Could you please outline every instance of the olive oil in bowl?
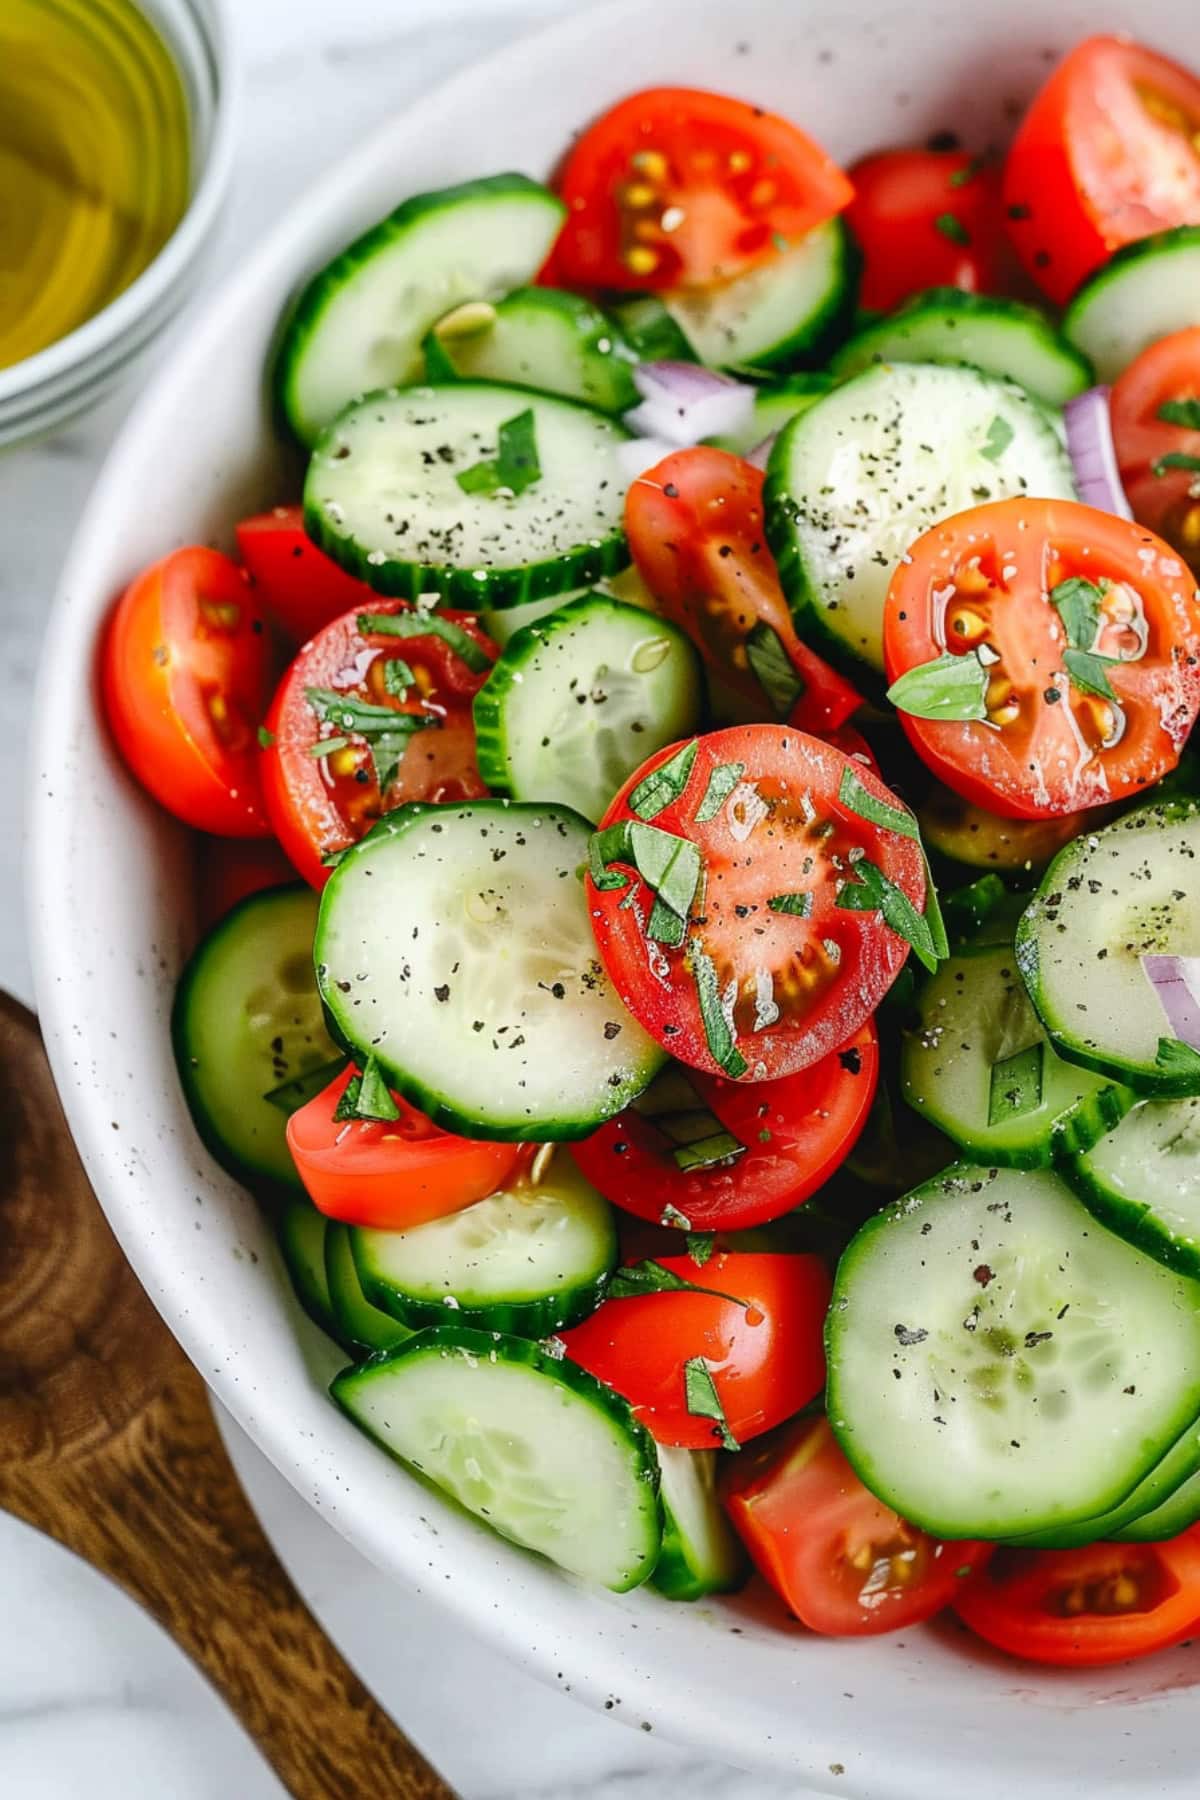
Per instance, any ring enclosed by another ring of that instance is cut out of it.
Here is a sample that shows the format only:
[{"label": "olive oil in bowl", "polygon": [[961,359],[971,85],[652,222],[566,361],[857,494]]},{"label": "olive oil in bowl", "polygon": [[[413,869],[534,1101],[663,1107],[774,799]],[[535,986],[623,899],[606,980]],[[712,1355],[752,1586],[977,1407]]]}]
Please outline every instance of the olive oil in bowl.
[{"label": "olive oil in bowl", "polygon": [[8,368],[58,341],[99,312],[149,265],[177,226],[189,203],[192,125],[183,81],[164,39],[132,0],[0,0],[0,369]]}]

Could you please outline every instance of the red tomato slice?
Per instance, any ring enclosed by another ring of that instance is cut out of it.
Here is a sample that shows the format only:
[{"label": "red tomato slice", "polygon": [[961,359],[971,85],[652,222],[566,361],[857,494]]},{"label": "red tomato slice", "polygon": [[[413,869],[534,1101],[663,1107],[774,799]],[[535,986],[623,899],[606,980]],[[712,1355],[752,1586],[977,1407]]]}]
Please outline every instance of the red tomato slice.
[{"label": "red tomato slice", "polygon": [[197,858],[198,915],[201,928],[206,930],[242,900],[264,889],[294,882],[296,872],[274,839],[234,839],[225,841],[201,841]]},{"label": "red tomato slice", "polygon": [[[987,717],[947,722],[900,712],[901,723],[919,755],[941,780],[967,800],[1009,818],[1046,818],[1106,804],[1145,789],[1175,766],[1200,706],[1200,615],[1195,578],[1167,545],[1137,524],[1070,501],[1018,498],[974,508],[935,527],[918,540],[891,579],[884,620],[885,663],[890,681],[943,655],[972,657],[985,647]],[[1095,624],[1082,648],[1070,646],[1052,592],[1073,578],[1098,586]],[[1110,684],[1111,700],[1087,686],[1098,678]]]},{"label": "red tomato slice", "polygon": [[200,830],[230,837],[257,837],[270,833],[258,776],[256,732],[270,692],[269,642],[264,620],[244,573],[226,557],[205,547],[179,550],[144,571],[123,594],[110,619],[101,654],[101,682],[105,712],[123,757],[138,780],[175,816]]},{"label": "red tomato slice", "polygon": [[401,1116],[393,1123],[334,1119],[335,1109],[354,1071],[348,1068],[321,1093],[290,1116],[287,1128],[288,1144],[301,1180],[315,1205],[324,1215],[359,1226],[398,1231],[459,1211],[494,1192],[511,1177],[525,1151],[521,1145],[471,1141],[440,1130],[401,1097],[393,1095]]},{"label": "red tomato slice", "polygon": [[[266,722],[271,741],[261,755],[263,788],[272,825],[297,871],[316,888],[323,885],[331,871],[323,859],[361,838],[384,812],[411,801],[455,801],[477,798],[486,792],[476,767],[472,701],[489,670],[474,670],[435,632],[409,638],[359,632],[357,607],[321,631],[302,648],[283,677]],[[309,697],[311,690],[323,690],[432,720],[431,726],[413,733],[384,794],[379,790],[378,765],[392,759],[372,756],[370,737],[322,722]],[[474,649],[493,661],[497,650],[469,615],[444,610],[435,617],[464,632]],[[405,663],[414,678],[403,701],[388,689],[388,664]],[[406,603],[372,598],[372,615],[415,615]],[[319,746],[330,739],[346,742],[331,753],[322,755]]]},{"label": "red tomato slice", "polygon": [[681,1169],[674,1144],[658,1116],[646,1116],[633,1106],[573,1148],[583,1174],[613,1203],[649,1222],[669,1224],[668,1205],[695,1231],[733,1231],[763,1224],[808,1199],[840,1165],[865,1125],[878,1081],[879,1046],[874,1025],[868,1020],[845,1047],[799,1073],[775,1082],[748,1084],[696,1072],[689,1075],[697,1109],[707,1110],[742,1147],[733,1159],[708,1167]]},{"label": "red tomato slice", "polygon": [[1064,58],[1031,105],[1009,151],[1004,174],[1004,196],[1009,234],[1025,268],[1048,296],[1060,304],[1121,245],[1168,227],[1200,222],[1200,79],[1156,52],[1119,37],[1097,36],[1080,43]]},{"label": "red tomato slice", "polygon": [[[759,1082],[796,1074],[842,1047],[861,1027],[897,976],[910,947],[875,911],[852,910],[837,903],[855,861],[864,857],[920,911],[926,891],[922,854],[913,839],[871,822],[838,797],[849,777],[893,809],[901,805],[866,765],[787,725],[735,726],[701,737],[683,793],[653,817],[653,830],[692,840],[699,850],[703,877],[677,948],[647,937],[655,895],[629,862],[617,862],[635,878],[626,886],[588,890],[597,942],[618,993],[643,1026],[679,1060],[698,1070]],[[601,829],[638,821],[629,799],[642,780],[677,752],[678,746],[656,753],[625,785],[606,813]],[[712,805],[723,782],[728,796]]]},{"label": "red tomato slice", "polygon": [[1115,448],[1125,490],[1137,519],[1171,543],[1200,573],[1200,326],[1166,336],[1146,350],[1121,376],[1111,390],[1110,409]]},{"label": "red tomato slice", "polygon": [[714,1448],[723,1440],[718,1421],[688,1408],[686,1364],[700,1358],[710,1373],[728,1430],[740,1445],[805,1407],[824,1384],[823,1324],[832,1285],[823,1262],[816,1256],[717,1251],[701,1266],[690,1255],[662,1257],[660,1267],[713,1292],[671,1291],[608,1301],[583,1323],[560,1335],[570,1357],[628,1399],[636,1416],[660,1443],[694,1449]]},{"label": "red tomato slice", "polygon": [[1002,288],[1005,252],[999,168],[965,152],[909,148],[878,152],[857,163],[850,172],[855,192],[846,217],[865,258],[859,304],[870,309],[891,311],[915,293],[933,287],[955,287],[968,292],[995,292]]},{"label": "red tomato slice", "polygon": [[239,552],[267,612],[294,643],[302,643],[353,607],[376,609],[376,597],[367,586],[344,571],[310,540],[303,528],[303,509],[299,506],[279,507],[241,522],[236,529]]},{"label": "red tomato slice", "polygon": [[[633,482],[626,503],[626,531],[637,568],[663,614],[687,631],[710,666],[739,693],[802,729],[819,735],[838,728],[863,702],[855,687],[798,638],[763,532],[763,473],[739,457],[719,449],[700,447],[675,452]],[[763,655],[782,670],[782,686],[774,695],[763,687]]]},{"label": "red tomato slice", "polygon": [[815,226],[845,208],[853,192],[847,178],[818,146],[793,124],[748,103],[698,90],[664,87],[637,93],[617,105],[584,132],[566,157],[559,186],[569,213],[552,260],[567,284],[625,289],[710,285],[780,256]]},{"label": "red tomato slice", "polygon": [[1000,1548],[983,1573],[965,1586],[956,1599],[956,1611],[973,1632],[995,1647],[1027,1660],[1071,1667],[1097,1667],[1141,1656],[1184,1640],[1200,1625],[1200,1536],[1194,1528],[1170,1541],[1141,1544],[1098,1543],[1070,1551],[1044,1552]]},{"label": "red tomato slice", "polygon": [[722,1494],[727,1510],[754,1563],[796,1617],[811,1630],[826,1635],[873,1635],[924,1623],[953,1601],[968,1576],[985,1562],[993,1547],[976,1542],[942,1542],[909,1524],[875,1498],[853,1472],[825,1418],[802,1419],[746,1456],[730,1459],[723,1472]]}]

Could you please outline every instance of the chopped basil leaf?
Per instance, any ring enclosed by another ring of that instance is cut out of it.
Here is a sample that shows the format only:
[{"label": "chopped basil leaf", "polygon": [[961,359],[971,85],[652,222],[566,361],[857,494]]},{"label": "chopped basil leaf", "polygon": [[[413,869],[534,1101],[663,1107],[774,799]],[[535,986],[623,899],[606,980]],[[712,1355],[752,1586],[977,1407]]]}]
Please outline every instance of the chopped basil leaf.
[{"label": "chopped basil leaf", "polygon": [[1183,452],[1170,452],[1158,458],[1151,464],[1154,477],[1160,477],[1169,471],[1176,470],[1191,472],[1200,472],[1200,456]]},{"label": "chopped basil leaf", "polygon": [[660,898],[656,896],[646,927],[646,937],[669,948],[678,948],[683,942],[685,931],[685,920]]},{"label": "chopped basil leaf", "polygon": [[1072,684],[1084,691],[1115,703],[1117,698],[1108,679],[1106,671],[1117,659],[1102,657],[1081,649],[1067,648],[1063,657],[1065,667]]},{"label": "chopped basil leaf", "polygon": [[752,628],[745,641],[745,650],[750,669],[757,679],[774,711],[781,717],[785,717],[805,692],[805,683],[793,665],[778,632],[761,620]]},{"label": "chopped basil leaf", "polygon": [[384,662],[383,677],[385,690],[392,697],[402,702],[406,700],[410,689],[415,683],[415,677],[410,665],[401,658],[389,658]]},{"label": "chopped basil leaf", "polygon": [[362,1074],[353,1076],[344,1090],[333,1115],[335,1121],[364,1120],[391,1122],[399,1118],[399,1110],[386,1084],[376,1058],[369,1057]]},{"label": "chopped basil leaf", "polygon": [[660,1225],[681,1229],[686,1232],[691,1232],[691,1221],[679,1209],[668,1203],[664,1208],[660,1216]]},{"label": "chopped basil leaf", "polygon": [[715,1232],[693,1233],[689,1231],[686,1237],[687,1252],[698,1266],[703,1267],[711,1258],[715,1245]]},{"label": "chopped basil leaf", "polygon": [[733,1295],[702,1286],[672,1271],[653,1259],[646,1259],[640,1262],[618,1268],[611,1277],[605,1292],[606,1299],[617,1300],[665,1292],[686,1291],[696,1292],[731,1301],[738,1305],[746,1304]]},{"label": "chopped basil leaf", "polygon": [[842,772],[837,795],[839,803],[870,823],[911,839],[919,839],[919,830],[916,819],[907,808],[894,805],[881,799],[869,791],[852,768],[848,767]]},{"label": "chopped basil leaf", "polygon": [[500,424],[496,457],[477,464],[455,476],[457,483],[465,493],[498,493],[503,491],[518,496],[542,477],[536,442],[534,413],[531,408]]},{"label": "chopped basil leaf", "polygon": [[948,178],[948,185],[952,188],[961,188],[974,180],[985,166],[986,159],[976,155],[966,165],[950,174]]},{"label": "chopped basil leaf", "polygon": [[722,1131],[689,1144],[676,1146],[672,1152],[674,1161],[681,1173],[729,1162],[743,1155],[746,1147],[728,1131]]},{"label": "chopped basil leaf", "polygon": [[745,773],[745,764],[738,762],[732,762],[716,766],[710,775],[707,787],[695,814],[695,822],[700,823],[709,822],[717,816]]},{"label": "chopped basil leaf", "polygon": [[322,759],[346,747],[349,743],[349,739],[344,736],[335,736],[321,739],[308,746],[307,753],[312,759]]},{"label": "chopped basil leaf", "polygon": [[1200,431],[1200,398],[1168,400],[1159,406],[1157,416],[1161,421]]},{"label": "chopped basil leaf", "polygon": [[1044,1072],[1045,1042],[1039,1041],[992,1065],[990,1076],[988,1124],[994,1126],[1036,1110],[1042,1104]]},{"label": "chopped basil leaf", "polygon": [[922,845],[926,886],[923,915],[929,930],[935,957],[940,961],[947,959],[950,953],[948,936],[942,914],[937,886],[934,880],[928,856]]},{"label": "chopped basil leaf", "polygon": [[[404,714],[393,708],[375,704],[334,690],[312,687],[305,690],[306,697],[320,719],[364,738],[367,742],[380,792],[385,792],[394,779],[411,737],[415,732],[440,725],[440,720],[433,714]],[[326,753],[314,746],[313,755]]]},{"label": "chopped basil leaf", "polygon": [[588,843],[588,867],[590,878],[598,891],[613,891],[629,885],[630,876],[608,866],[611,861],[630,860],[627,825],[621,824],[593,833]]},{"label": "chopped basil leaf", "polygon": [[1100,610],[1105,595],[1102,587],[1085,578],[1073,577],[1060,582],[1050,591],[1049,598],[1061,617],[1069,646],[1082,651],[1090,651],[1098,631]]},{"label": "chopped basil leaf", "polygon": [[730,1076],[736,1078],[745,1073],[749,1065],[738,1048],[731,1020],[727,1017],[719,995],[715,965],[699,938],[690,939],[689,958],[708,1049],[715,1062]]},{"label": "chopped basil leaf", "polygon": [[849,910],[879,912],[887,925],[909,944],[925,968],[932,973],[937,967],[939,952],[931,924],[915,908],[907,896],[870,860],[863,858],[852,864],[855,881],[843,887],[837,898],[837,906]]},{"label": "chopped basil leaf", "polygon": [[946,721],[983,721],[987,718],[986,695],[989,674],[974,652],[959,654],[947,651],[935,659],[910,669],[888,688],[887,697],[898,709],[918,718]]},{"label": "chopped basil leaf", "polygon": [[789,892],[770,897],[767,903],[768,909],[775,913],[806,918],[811,915],[813,897],[811,892]]},{"label": "chopped basil leaf", "polygon": [[628,798],[628,806],[642,821],[649,821],[681,797],[690,778],[698,750],[698,740],[693,739],[635,786]]},{"label": "chopped basil leaf", "polygon": [[359,633],[366,636],[387,636],[405,639],[427,637],[440,639],[474,673],[484,673],[492,667],[492,660],[484,649],[461,624],[432,612],[415,611],[390,614],[360,614],[356,620]]},{"label": "chopped basil leaf", "polygon": [[[630,864],[666,907],[683,920],[692,906],[701,872],[701,859],[697,846],[690,840],[637,821],[624,821],[593,834],[589,842],[589,863],[596,885],[607,890],[624,884],[624,878],[615,882],[606,866],[616,861]],[[596,867],[605,872],[603,880],[596,880]]]},{"label": "chopped basil leaf", "polygon": [[1175,1038],[1159,1037],[1154,1066],[1165,1076],[1181,1077],[1200,1082],[1200,1054],[1191,1046]]},{"label": "chopped basil leaf", "polygon": [[342,1057],[321,1064],[290,1079],[263,1094],[262,1099],[289,1116],[321,1093],[345,1067],[346,1059]]},{"label": "chopped basil leaf", "polygon": [[995,415],[990,423],[986,440],[980,453],[986,460],[996,462],[1012,442],[1014,435],[1013,427],[1002,415]]},{"label": "chopped basil leaf", "polygon": [[944,212],[935,218],[934,227],[941,235],[961,246],[969,246],[971,242],[970,232],[963,222],[954,213]]},{"label": "chopped basil leaf", "polygon": [[257,729],[257,740],[260,747],[264,749],[272,747],[276,741],[276,735],[261,724]]},{"label": "chopped basil leaf", "polygon": [[723,1407],[712,1374],[703,1357],[697,1356],[686,1361],[684,1365],[685,1403],[689,1415],[714,1420],[714,1434],[726,1450],[737,1451],[742,1447],[730,1432]]}]

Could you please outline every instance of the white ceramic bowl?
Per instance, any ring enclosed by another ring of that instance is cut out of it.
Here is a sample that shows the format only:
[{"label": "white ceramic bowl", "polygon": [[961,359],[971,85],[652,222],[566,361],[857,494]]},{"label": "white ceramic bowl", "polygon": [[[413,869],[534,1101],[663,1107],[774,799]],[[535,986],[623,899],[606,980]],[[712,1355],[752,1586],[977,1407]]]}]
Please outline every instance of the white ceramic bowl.
[{"label": "white ceramic bowl", "polygon": [[338,1359],[292,1301],[270,1236],[249,1198],[214,1166],[193,1132],[176,1081],[167,1029],[173,984],[191,939],[191,842],[126,779],[98,719],[94,691],[95,632],[108,603],[138,566],[189,540],[228,541],[233,520],[287,494],[286,462],[270,428],[262,378],[267,346],[287,292],[350,236],[410,192],[507,166],[545,173],[580,122],[633,87],[662,80],[729,88],[796,117],[839,157],[957,127],[971,145],[999,141],[1057,53],[1091,30],[1129,27],[1184,60],[1195,56],[1194,0],[1008,0],[985,9],[953,0],[742,1],[722,7],[628,0],[509,49],[405,112],[300,203],[207,309],[144,398],[109,459],[76,538],[53,613],[37,703],[30,921],[43,1026],[72,1126],[108,1216],[152,1298],[213,1389],[296,1488],[387,1574],[430,1592],[514,1659],[585,1700],[738,1763],[786,1769],[820,1791],[872,1800],[994,1800],[1193,1793],[1200,1714],[1195,1650],[1178,1649],[1139,1666],[1083,1675],[1042,1673],[974,1649],[952,1624],[859,1643],[810,1638],[758,1592],[720,1604],[673,1605],[644,1590],[624,1598],[581,1588],[440,1504],[339,1417],[323,1391]]}]

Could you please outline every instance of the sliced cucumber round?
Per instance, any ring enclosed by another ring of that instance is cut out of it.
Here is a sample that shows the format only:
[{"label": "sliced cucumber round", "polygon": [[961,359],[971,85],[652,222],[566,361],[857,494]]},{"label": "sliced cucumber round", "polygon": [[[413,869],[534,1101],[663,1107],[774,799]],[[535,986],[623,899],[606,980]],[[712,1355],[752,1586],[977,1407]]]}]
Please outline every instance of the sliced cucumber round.
[{"label": "sliced cucumber round", "polygon": [[286,1140],[287,1090],[298,1078],[337,1062],[337,1050],[325,1030],[320,999],[312,972],[312,946],[317,917],[317,895],[298,883],[252,894],[218,922],[197,948],[181,976],[172,1014],[172,1038],[182,1086],[199,1134],[217,1162],[239,1178],[300,1186]]},{"label": "sliced cucumber round", "polygon": [[329,1335],[349,1349],[349,1344],[343,1337],[332,1306],[325,1260],[327,1219],[308,1200],[289,1196],[282,1205],[277,1222],[277,1232],[281,1253],[298,1300],[310,1317]]},{"label": "sliced cucumber round", "polygon": [[[1016,939],[1017,966],[1048,1035],[1059,1055],[1160,1099],[1200,1094],[1200,1053],[1179,1039],[1166,1005],[1180,1003],[1200,1017],[1200,1002],[1190,999],[1189,975],[1200,977],[1200,802],[1178,799],[1144,806],[1072,841],[1054,859],[1019,924]],[[1179,975],[1177,998],[1163,982],[1165,969]]]},{"label": "sliced cucumber round", "polygon": [[583,1136],[632,1101],[666,1059],[660,1048],[624,1009],[597,956],[580,870],[586,863],[590,826],[566,808],[515,804],[493,799],[453,805],[405,807],[391,813],[341,860],[323,894],[315,951],[318,983],[335,1027],[362,1058],[375,1056],[388,1083],[441,1124],[477,1138],[542,1141]]},{"label": "sliced cucumber round", "polygon": [[1127,1497],[1200,1414],[1200,1307],[1195,1286],[1100,1228],[1057,1174],[955,1165],[878,1214],[859,1231],[839,1264],[827,1325],[828,1418],[865,1485],[903,1516],[940,1537],[1009,1538],[1098,1517]]},{"label": "sliced cucumber round", "polygon": [[772,435],[779,432],[795,417],[806,411],[831,390],[834,381],[829,374],[817,370],[790,375],[758,388],[755,393],[752,418],[744,431],[732,435],[715,437],[706,441],[744,457]]},{"label": "sliced cucumber round", "polygon": [[646,293],[625,296],[612,303],[610,309],[623,336],[640,360],[651,361],[663,360],[696,362],[700,359],[658,294]]},{"label": "sliced cucumber round", "polygon": [[947,960],[918,988],[915,1019],[904,1034],[901,1055],[901,1091],[908,1104],[948,1135],[972,1160],[1021,1168],[1045,1166],[1066,1153],[1087,1150],[1120,1120],[1135,1100],[1130,1090],[1059,1058],[1050,1047],[1021,980],[1010,944],[962,949]]},{"label": "sliced cucumber round", "polygon": [[1063,337],[1043,312],[1021,302],[941,287],[918,293],[895,312],[868,325],[838,351],[830,364],[835,377],[848,378],[875,364],[916,363],[967,365],[1015,383],[1048,405],[1058,407],[1090,386],[1094,378],[1089,360]]},{"label": "sliced cucumber round", "polygon": [[1100,382],[1113,382],[1149,345],[1177,331],[1200,324],[1200,225],[1192,224],[1153,235],[1122,246],[1074,295],[1063,318],[1064,334],[1091,360]]},{"label": "sliced cucumber round", "polygon": [[494,305],[470,301],[436,323],[425,342],[427,377],[436,382],[465,378],[499,383],[562,396],[608,413],[621,413],[637,405],[639,396],[631,374],[638,355],[622,336],[614,320],[582,296],[549,287],[527,287],[516,290]]},{"label": "sliced cucumber round", "polygon": [[1200,1472],[1192,1474],[1157,1505],[1145,1511],[1111,1534],[1119,1542],[1160,1542],[1176,1537],[1200,1520]]},{"label": "sliced cucumber round", "polygon": [[1065,1172],[1086,1206],[1102,1223],[1150,1255],[1200,1281],[1200,1096],[1174,1101],[1141,1101],[1111,1133],[1069,1164]]},{"label": "sliced cucumber round", "polygon": [[1112,1510],[1099,1517],[1024,1536],[1014,1541],[1023,1547],[1037,1549],[1069,1549],[1135,1532],[1145,1516],[1162,1512],[1180,1489],[1191,1482],[1200,1466],[1200,1427],[1194,1421],[1144,1479]]},{"label": "sliced cucumber round", "polygon": [[337,1376],[330,1392],[352,1419],[388,1451],[500,1534],[578,1576],[623,1593],[648,1578],[660,1553],[661,1533],[657,1462],[653,1442],[618,1395],[564,1357],[558,1359],[528,1340],[444,1326],[420,1334],[398,1352]]},{"label": "sliced cucumber round", "polygon": [[[622,527],[626,484],[616,452],[628,435],[620,424],[591,408],[513,387],[467,382],[376,393],[348,408],[320,438],[309,465],[304,494],[305,530],[336,562],[381,593],[412,599],[436,593],[442,602],[476,610],[521,604],[586,584],[624,567],[630,561]],[[521,449],[505,453],[508,434]]]},{"label": "sliced cucumber round", "polygon": [[800,243],[769,262],[713,287],[667,293],[662,297],[667,310],[701,361],[714,367],[769,368],[787,362],[821,363],[849,324],[855,306],[860,268],[859,253],[841,217],[835,217],[814,228]]},{"label": "sliced cucumber round", "polygon": [[741,1586],[748,1572],[748,1559],[721,1506],[716,1490],[717,1451],[691,1450],[657,1445],[664,1521],[662,1548],[651,1584],[669,1600],[692,1601],[714,1593],[730,1592]]},{"label": "sliced cucumber round", "polygon": [[275,381],[281,411],[300,441],[311,447],[325,427],[352,401],[372,391],[421,379],[424,368],[421,340],[437,320],[462,301],[493,301],[532,278],[544,261],[566,213],[560,199],[520,174],[502,174],[410,198],[336,257],[308,283],[287,320],[277,355]]},{"label": "sliced cucumber round", "polygon": [[354,1355],[369,1356],[396,1348],[415,1335],[409,1327],[367,1299],[358,1276],[348,1224],[330,1219],[327,1223],[325,1242],[325,1269],[327,1286],[338,1338]]},{"label": "sliced cucumber round", "polygon": [[1074,494],[1069,460],[1043,408],[1019,387],[973,370],[915,363],[872,367],[840,386],[785,428],[771,453],[765,499],[767,536],[800,631],[842,666],[864,667],[883,676],[882,628],[884,604],[892,572],[917,538],[939,521],[977,504],[1021,494],[1071,498]]},{"label": "sliced cucumber round", "polygon": [[571,807],[588,820],[598,820],[625,779],[656,750],[696,731],[704,701],[699,656],[686,634],[666,620],[599,594],[588,594],[518,633],[509,643],[474,700],[477,757],[481,778],[492,790],[518,800],[551,802]]},{"label": "sliced cucumber round", "polygon": [[538,1180],[522,1179],[460,1211],[401,1232],[354,1228],[351,1237],[356,1266],[365,1294],[375,1304],[413,1328],[442,1324],[452,1312],[455,1324],[537,1338],[568,1328],[595,1311],[619,1253],[611,1206],[580,1173],[569,1153],[561,1149]]},{"label": "sliced cucumber round", "polygon": [[1076,816],[1040,819],[1004,819],[966,801],[936,782],[916,810],[925,844],[947,858],[977,868],[1027,874],[1041,870],[1065,843],[1069,842],[1088,821]]}]

